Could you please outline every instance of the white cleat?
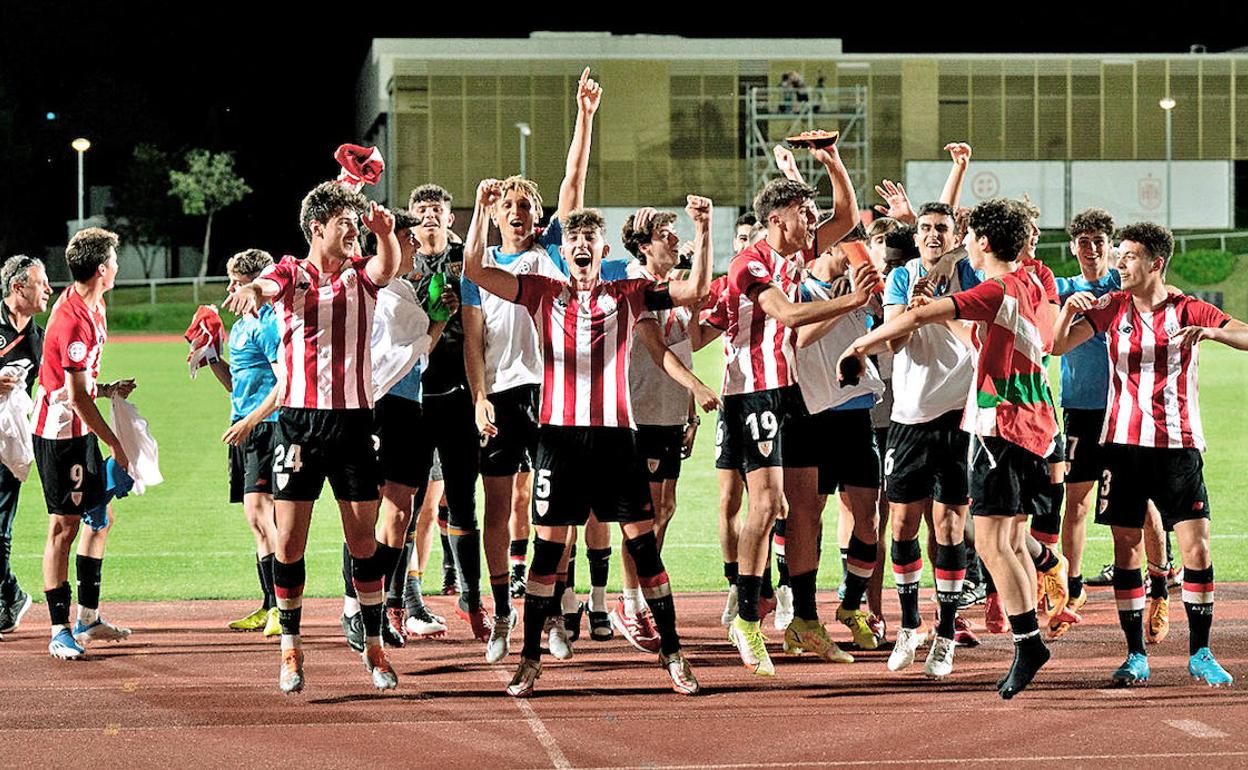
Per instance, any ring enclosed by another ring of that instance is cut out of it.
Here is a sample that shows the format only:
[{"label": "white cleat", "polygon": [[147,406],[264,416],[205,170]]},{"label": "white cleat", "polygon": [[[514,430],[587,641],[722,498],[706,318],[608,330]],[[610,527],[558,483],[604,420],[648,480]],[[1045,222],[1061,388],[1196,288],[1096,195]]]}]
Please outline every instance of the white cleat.
[{"label": "white cleat", "polygon": [[514,609],[509,618],[496,618],[487,643],[485,654],[486,663],[498,663],[508,656],[510,649],[510,636],[516,616]]},{"label": "white cleat", "polygon": [[385,656],[383,648],[379,645],[371,645],[361,654],[367,670],[370,672],[374,686],[380,691],[396,689],[398,680],[397,674]]},{"label": "white cleat", "polygon": [[447,627],[444,620],[440,617],[432,614],[422,605],[417,608],[415,612],[408,615],[404,622],[404,631],[409,637],[422,638],[440,638],[445,636],[447,632]]},{"label": "white cleat", "polygon": [[791,586],[784,585],[776,587],[775,596],[777,604],[774,616],[774,628],[779,631],[785,630],[792,622],[794,618],[793,597]]},{"label": "white cleat", "polygon": [[721,625],[728,627],[736,616],[738,611],[738,603],[739,589],[734,583],[728,589],[726,603],[723,611],[721,615]]},{"label": "white cleat", "polygon": [[899,631],[892,651],[887,662],[887,668],[894,672],[904,670],[913,664],[918,649],[926,642],[927,632],[921,628],[906,628],[902,627]]},{"label": "white cleat", "polygon": [[101,616],[97,616],[96,620],[90,624],[86,624],[79,620],[74,623],[73,635],[78,644],[85,644],[89,642],[106,641],[114,642],[126,639],[132,634],[131,629],[117,626],[107,621]]},{"label": "white cleat", "polygon": [[546,627],[548,648],[554,658],[561,660],[567,660],[573,658],[573,647],[568,633],[561,616],[546,619]]},{"label": "white cleat", "polygon": [[952,674],[955,646],[953,639],[936,636],[933,641],[924,667],[925,674],[934,679],[942,679]]}]

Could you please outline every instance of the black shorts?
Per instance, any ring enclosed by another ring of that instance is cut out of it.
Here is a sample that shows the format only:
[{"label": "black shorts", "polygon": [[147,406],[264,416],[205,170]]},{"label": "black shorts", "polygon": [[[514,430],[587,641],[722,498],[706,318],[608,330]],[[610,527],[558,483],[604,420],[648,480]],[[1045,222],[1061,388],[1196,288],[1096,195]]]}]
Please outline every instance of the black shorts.
[{"label": "black shorts", "polygon": [[530,470],[536,450],[539,424],[540,389],[538,385],[522,385],[492,394],[488,397],[494,407],[495,425],[499,432],[481,447],[481,476],[499,477],[510,476]]},{"label": "black shorts", "polygon": [[967,504],[969,498],[967,459],[970,435],[961,429],[961,411],[952,411],[928,422],[916,424],[891,423],[883,463],[888,502],[901,504],[915,502],[930,498],[945,505],[958,506]]},{"label": "black shorts", "polygon": [[794,434],[804,456],[816,458],[818,473],[818,492],[822,495],[832,495],[848,486],[878,489],[880,474],[879,454],[871,424],[870,409],[828,410],[801,419]]},{"label": "black shorts", "polygon": [[372,412],[367,409],[331,410],[281,407],[275,434],[273,470],[274,498],[278,500],[312,502],[318,500],[327,478],[337,501],[378,501],[381,476],[374,439]]},{"label": "black shorts", "polygon": [[1066,475],[1066,483],[1094,482],[1101,479],[1105,468],[1104,447],[1099,443],[1105,416],[1105,410],[1064,409],[1064,431],[1066,439],[1066,458],[1069,463],[1069,469]]},{"label": "black shorts", "polygon": [[716,468],[725,469],[741,469],[747,473],[766,467],[816,467],[818,462],[794,436],[798,421],[808,415],[799,387],[794,385],[786,387],[724,397],[716,436],[717,444]]},{"label": "black shorts", "polygon": [[382,481],[399,484],[415,489],[423,489],[427,484],[432,463],[432,450],[424,421],[422,404],[416,401],[393,395],[385,395],[376,401],[373,412],[373,429],[376,440],[378,462]]},{"label": "black shorts", "polygon": [[1172,449],[1124,445],[1111,443],[1102,446],[1106,467],[1100,485],[1095,520],[1099,524],[1126,527],[1143,528],[1149,499],[1158,508],[1165,530],[1172,531],[1177,523],[1188,520],[1210,518],[1210,504],[1203,476],[1203,459],[1200,452],[1193,448]]},{"label": "black shorts", "polygon": [[1003,516],[1027,515],[1032,516],[1046,514],[1052,499],[1047,496],[1052,487],[1047,460],[1011,442],[994,436],[973,438],[972,461],[970,467],[970,511],[972,515]]},{"label": "black shorts", "polygon": [[47,439],[37,436],[33,436],[33,449],[42,484],[48,514],[80,516],[98,506],[104,498],[105,484],[104,463],[95,434],[65,439]]},{"label": "black shorts", "polygon": [[[887,425],[883,427],[873,428],[874,437],[878,455],[879,449],[884,448],[888,446],[889,429]],[[879,465],[879,480],[878,484],[880,489],[884,489],[886,485],[885,483],[886,479],[883,468],[882,461]]]},{"label": "black shorts", "polygon": [[637,430],[639,449],[645,461],[649,482],[658,483],[679,478],[682,459],[684,428],[680,426],[667,426],[639,425]]},{"label": "black shorts", "polygon": [[230,487],[230,503],[243,503],[245,494],[254,493],[273,494],[272,481],[273,459],[276,422],[266,421],[256,425],[243,444],[229,447]]},{"label": "black shorts", "polygon": [[573,526],[585,524],[592,510],[598,520],[604,522],[627,522],[653,520],[654,516],[645,462],[639,449],[636,432],[627,428],[541,426],[534,468],[532,494],[532,515],[534,524],[548,526]]}]

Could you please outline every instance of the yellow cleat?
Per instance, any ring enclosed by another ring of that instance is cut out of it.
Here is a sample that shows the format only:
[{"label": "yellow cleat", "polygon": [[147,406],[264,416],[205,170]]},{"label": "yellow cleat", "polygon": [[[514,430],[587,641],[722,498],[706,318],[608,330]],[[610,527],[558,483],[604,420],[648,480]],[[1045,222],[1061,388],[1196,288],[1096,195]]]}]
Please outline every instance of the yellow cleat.
[{"label": "yellow cleat", "polygon": [[842,607],[836,610],[836,619],[848,627],[851,632],[854,644],[861,650],[873,650],[879,648],[879,641],[868,623],[868,614],[862,610],[849,610]]},{"label": "yellow cleat", "polygon": [[854,657],[843,650],[830,639],[823,624],[815,620],[795,619],[786,628],[783,647],[786,653],[797,655],[809,653],[829,662],[838,663],[854,663]]},{"label": "yellow cleat", "polygon": [[1146,641],[1150,644],[1158,644],[1167,637],[1170,625],[1168,615],[1168,597],[1155,597],[1150,599],[1145,630]]},{"label": "yellow cleat", "polygon": [[1069,599],[1065,610],[1059,615],[1052,616],[1049,625],[1049,639],[1059,639],[1068,632],[1078,616],[1078,611],[1086,604],[1088,595],[1086,589],[1078,597]]},{"label": "yellow cleat", "polygon": [[277,607],[273,607],[267,611],[267,619],[263,631],[263,637],[269,638],[281,635],[280,615]]},{"label": "yellow cleat", "polygon": [[729,627],[728,638],[736,647],[744,666],[758,676],[774,676],[776,671],[765,647],[766,639],[760,628],[759,621],[747,622],[736,616]]},{"label": "yellow cleat", "polygon": [[1068,560],[1064,556],[1057,554],[1058,564],[1049,570],[1039,574],[1039,583],[1044,596],[1048,614],[1052,617],[1060,614],[1069,602],[1068,573]]},{"label": "yellow cleat", "polygon": [[266,609],[261,608],[256,610],[244,617],[233,621],[228,624],[229,630],[242,631],[256,631],[265,628],[269,613]]}]

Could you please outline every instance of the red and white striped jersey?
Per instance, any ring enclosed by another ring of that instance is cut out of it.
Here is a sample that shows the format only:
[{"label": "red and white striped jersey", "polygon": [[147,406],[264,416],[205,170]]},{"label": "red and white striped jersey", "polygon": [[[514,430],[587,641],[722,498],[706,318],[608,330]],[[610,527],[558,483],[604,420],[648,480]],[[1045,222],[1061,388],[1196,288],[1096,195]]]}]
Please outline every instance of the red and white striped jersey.
[{"label": "red and white striped jersey", "polygon": [[730,266],[725,290],[721,296],[726,362],[722,392],[726,396],[785,387],[797,383],[797,363],[794,342],[794,332],[767,314],[751,300],[750,293],[755,287],[773,285],[780,289],[791,302],[797,302],[802,271],[806,260],[813,258],[813,253],[804,252],[792,258],[784,258],[764,240],[748,247],[734,257]]},{"label": "red and white striped jersey", "polygon": [[54,305],[48,322],[39,374],[39,385],[34,400],[34,435],[47,439],[66,439],[84,436],[92,432],[71,407],[67,372],[80,371],[86,372],[89,395],[94,399],[104,343],[107,338],[107,325],[104,304],[94,309],[88,307],[72,284],[62,292]]},{"label": "red and white striped jersey", "polygon": [[631,405],[629,374],[634,327],[644,311],[668,309],[672,304],[666,288],[644,279],[601,281],[588,291],[577,290],[570,281],[560,281],[531,273],[516,276],[520,286],[516,302],[527,308],[534,318],[542,348],[543,372],[540,424],[562,426],[635,428]]},{"label": "red and white striped jersey", "polygon": [[281,406],[314,409],[359,409],[372,407],[370,337],[378,289],[364,269],[369,257],[348,260],[336,274],[322,274],[312,262],[288,255],[261,273],[260,278],[276,283],[280,289],[273,300],[280,332],[279,366],[285,383],[285,395]]},{"label": "red and white striped jersey", "polygon": [[1220,327],[1229,322],[1230,316],[1208,303],[1181,293],[1170,293],[1160,305],[1147,312],[1138,311],[1128,292],[1118,291],[1101,297],[1096,307],[1084,315],[1094,330],[1107,333],[1107,348],[1111,370],[1106,417],[1101,436],[1101,442],[1161,448],[1195,448],[1202,452],[1206,449],[1200,415],[1198,396],[1198,344],[1183,349],[1171,339],[1186,326]]}]

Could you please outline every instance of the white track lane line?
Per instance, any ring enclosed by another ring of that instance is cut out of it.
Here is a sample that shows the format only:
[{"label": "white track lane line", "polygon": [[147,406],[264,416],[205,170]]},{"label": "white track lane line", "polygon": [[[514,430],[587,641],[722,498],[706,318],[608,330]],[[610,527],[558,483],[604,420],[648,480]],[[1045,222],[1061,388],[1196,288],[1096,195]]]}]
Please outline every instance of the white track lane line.
[{"label": "white track lane line", "polygon": [[[543,721],[530,704],[523,698],[511,698],[537,740],[546,752],[554,768],[558,770],[569,770],[572,766],[551,734]],[[501,670],[496,672],[500,681],[505,685],[510,682],[510,678]]]},{"label": "white track lane line", "polygon": [[1204,739],[1229,737],[1228,733],[1224,732],[1205,723],[1197,720],[1164,720],[1166,724],[1192,737]]}]

